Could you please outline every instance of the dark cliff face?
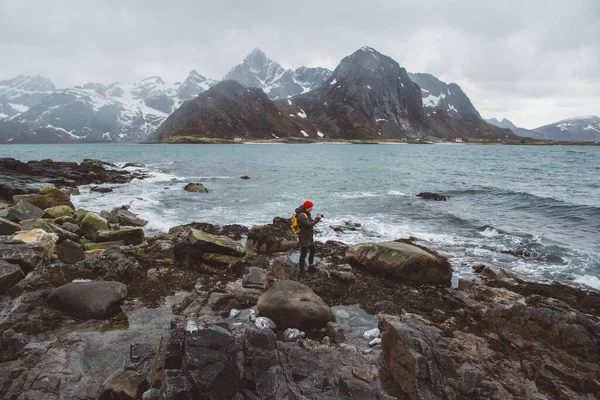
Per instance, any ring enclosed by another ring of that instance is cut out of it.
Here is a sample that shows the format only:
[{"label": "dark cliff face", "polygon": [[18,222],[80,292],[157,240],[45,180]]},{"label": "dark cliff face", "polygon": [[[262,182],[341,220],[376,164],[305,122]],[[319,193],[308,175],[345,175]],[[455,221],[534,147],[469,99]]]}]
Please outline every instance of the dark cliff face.
[{"label": "dark cliff face", "polygon": [[219,83],[192,100],[185,102],[181,107],[171,114],[152,137],[152,141],[172,141],[176,138],[191,137],[233,139],[237,137],[256,139],[270,139],[288,137],[303,137],[301,131],[310,123],[300,120],[294,120],[290,117],[283,114],[260,88],[246,88],[236,81],[228,80]]},{"label": "dark cliff face", "polygon": [[419,85],[421,89],[423,100],[423,107],[434,110],[440,109],[445,111],[454,117],[470,120],[481,119],[480,115],[460,86],[454,83],[448,84],[429,74],[417,73],[413,74],[409,74],[410,79]]},{"label": "dark cliff face", "polygon": [[308,119],[327,124],[332,132],[338,137],[349,138],[411,137],[419,136],[425,132],[425,119],[419,87],[410,80],[406,71],[397,62],[369,47],[364,47],[344,59],[322,86],[308,93],[294,97],[292,101],[306,112]]}]

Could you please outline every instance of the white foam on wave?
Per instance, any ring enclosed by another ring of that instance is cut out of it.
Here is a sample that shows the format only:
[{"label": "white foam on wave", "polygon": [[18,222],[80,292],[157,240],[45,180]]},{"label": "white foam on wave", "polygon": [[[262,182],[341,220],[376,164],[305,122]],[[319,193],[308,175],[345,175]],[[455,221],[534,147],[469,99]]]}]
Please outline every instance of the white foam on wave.
[{"label": "white foam on wave", "polygon": [[575,277],[574,282],[584,285],[588,286],[595,289],[600,290],[600,280],[597,276],[587,275],[580,275],[580,276]]},{"label": "white foam on wave", "polygon": [[371,192],[349,192],[347,193],[336,193],[335,196],[340,198],[347,199],[365,198],[374,197],[380,197],[383,195]]},{"label": "white foam on wave", "polygon": [[479,232],[481,236],[492,238],[502,236],[502,234],[494,228],[488,227],[483,231]]},{"label": "white foam on wave", "polygon": [[396,190],[389,190],[387,194],[391,196],[409,196],[409,195],[403,192]]}]

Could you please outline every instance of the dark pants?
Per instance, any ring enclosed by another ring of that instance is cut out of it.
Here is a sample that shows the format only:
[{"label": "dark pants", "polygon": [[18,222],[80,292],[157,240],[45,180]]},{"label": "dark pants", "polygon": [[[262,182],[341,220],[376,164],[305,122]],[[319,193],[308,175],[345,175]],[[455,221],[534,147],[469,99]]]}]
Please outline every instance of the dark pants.
[{"label": "dark pants", "polygon": [[301,247],[300,257],[299,262],[299,268],[301,272],[305,269],[306,261],[306,256],[308,252],[309,256],[309,265],[313,265],[314,263],[314,259],[316,251],[316,246],[314,242],[311,246],[307,247]]}]

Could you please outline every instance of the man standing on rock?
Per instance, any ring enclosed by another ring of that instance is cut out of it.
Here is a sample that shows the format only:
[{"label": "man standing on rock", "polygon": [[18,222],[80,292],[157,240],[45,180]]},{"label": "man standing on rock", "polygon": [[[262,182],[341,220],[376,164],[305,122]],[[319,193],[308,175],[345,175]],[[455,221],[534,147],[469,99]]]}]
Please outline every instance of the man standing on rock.
[{"label": "man standing on rock", "polygon": [[314,226],[323,218],[323,214],[317,214],[316,218],[312,220],[311,213],[314,204],[310,200],[306,200],[302,205],[295,210],[297,217],[297,222],[300,229],[299,238],[301,249],[300,254],[299,267],[300,273],[303,273],[306,265],[306,255],[309,254],[309,263],[308,272],[312,272],[316,271],[314,260],[316,251],[316,247],[314,242],[313,231]]}]

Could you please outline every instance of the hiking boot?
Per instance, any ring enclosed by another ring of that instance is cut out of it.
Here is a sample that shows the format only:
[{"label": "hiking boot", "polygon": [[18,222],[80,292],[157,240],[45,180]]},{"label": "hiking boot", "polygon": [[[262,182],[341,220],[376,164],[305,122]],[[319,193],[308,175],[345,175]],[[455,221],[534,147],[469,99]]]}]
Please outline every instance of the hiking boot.
[{"label": "hiking boot", "polygon": [[317,271],[316,264],[312,265],[309,265],[307,271],[309,273],[316,273]]}]

